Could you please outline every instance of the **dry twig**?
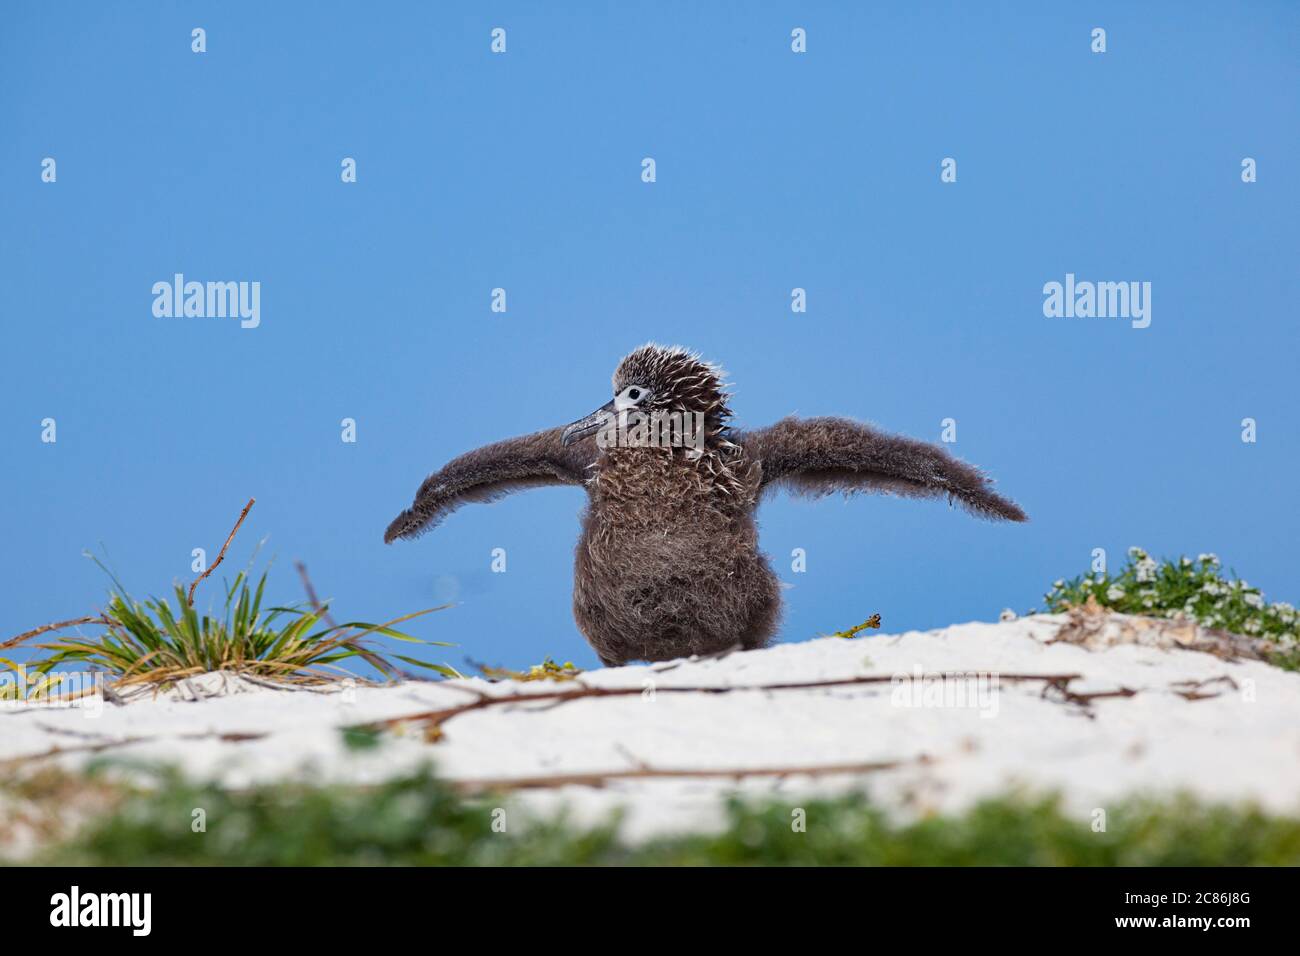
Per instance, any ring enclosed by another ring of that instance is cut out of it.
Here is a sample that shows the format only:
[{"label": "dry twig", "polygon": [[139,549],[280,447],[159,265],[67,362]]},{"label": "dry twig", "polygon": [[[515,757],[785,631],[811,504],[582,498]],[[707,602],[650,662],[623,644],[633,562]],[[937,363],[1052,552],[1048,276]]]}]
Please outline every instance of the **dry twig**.
[{"label": "dry twig", "polygon": [[[494,706],[540,702],[549,702],[553,706],[579,699],[637,696],[646,693],[642,687],[601,688],[579,683],[578,687],[560,690],[499,695],[480,694],[476,700],[450,707],[411,714],[358,725],[348,729],[372,732],[380,731],[410,723],[427,724],[429,729],[441,728],[447,721],[462,714]],[[739,691],[774,691],[825,688],[869,684],[889,683],[895,680],[894,675],[867,675],[818,681],[728,686],[664,686],[655,688],[655,693],[723,694]],[[1078,674],[998,674],[998,680],[1012,682],[1041,681],[1050,684],[1065,684],[1082,676]],[[923,674],[918,680],[941,679],[945,680],[968,679],[970,675],[965,673]]]},{"label": "dry twig", "polygon": [[332,627],[337,626],[329,613],[328,609],[319,599],[308,574],[307,568],[304,562],[298,560],[295,564],[311,607],[324,622]]},{"label": "dry twig", "polygon": [[[307,568],[304,562],[298,560],[295,565],[301,580],[310,605],[319,618],[332,628],[338,627],[328,610],[328,606],[322,603],[319,599],[309,576]],[[356,644],[344,641],[344,645],[355,649],[361,658],[371,665],[382,674],[386,674],[386,666],[384,661],[377,655]],[[419,680],[425,680],[425,678],[399,671],[403,677]]]},{"label": "dry twig", "polygon": [[52,623],[30,630],[0,643],[0,649],[6,649],[17,645],[31,638],[47,632],[89,623],[108,625],[113,623],[101,615],[96,615]]},{"label": "dry twig", "polygon": [[449,781],[456,790],[466,793],[546,788],[570,785],[601,787],[612,781],[633,779],[716,778],[735,780],[751,777],[821,776],[843,774],[858,774],[891,770],[910,765],[924,765],[932,762],[930,757],[923,755],[913,760],[902,760],[793,766],[738,768],[660,768],[644,765],[629,769],[527,777],[475,779]]},{"label": "dry twig", "polygon": [[215,561],[191,584],[187,597],[188,605],[193,607],[193,597],[196,587],[223,561],[226,550],[255,501],[254,497],[250,498],[240,515],[222,547]]}]

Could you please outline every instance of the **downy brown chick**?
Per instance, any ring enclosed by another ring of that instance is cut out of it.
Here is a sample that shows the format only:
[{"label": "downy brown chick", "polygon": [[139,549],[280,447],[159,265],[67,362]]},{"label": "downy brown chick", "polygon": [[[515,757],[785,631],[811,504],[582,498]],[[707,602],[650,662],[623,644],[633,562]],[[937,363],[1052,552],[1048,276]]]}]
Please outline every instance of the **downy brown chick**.
[{"label": "downy brown chick", "polygon": [[458,457],[423,481],[412,505],[389,524],[384,541],[419,536],[466,502],[488,502],[517,490],[548,485],[578,485],[589,494],[575,560],[574,613],[580,629],[606,666],[765,646],[776,630],[780,609],[779,582],[758,547],[754,511],[764,495],[780,487],[809,496],[870,491],[913,497],[947,497],[983,519],[1026,521],[1017,504],[994,493],[982,473],[938,447],[842,418],[785,419],[767,428],[746,432],[733,429],[721,370],[686,350],[647,344],[623,358],[613,377],[613,400],[571,425],[497,442]]}]

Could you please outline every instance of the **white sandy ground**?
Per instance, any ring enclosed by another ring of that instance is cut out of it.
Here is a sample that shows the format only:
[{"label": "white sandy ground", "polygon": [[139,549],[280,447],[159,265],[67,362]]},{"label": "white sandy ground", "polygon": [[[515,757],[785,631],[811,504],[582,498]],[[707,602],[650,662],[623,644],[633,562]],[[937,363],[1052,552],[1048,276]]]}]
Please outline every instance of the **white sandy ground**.
[{"label": "white sandy ground", "polygon": [[[928,632],[808,641],[714,659],[608,669],[582,674],[581,683],[596,688],[637,688],[635,695],[483,707],[445,722],[443,740],[430,744],[416,725],[399,726],[377,749],[347,750],[340,727],[462,704],[484,694],[542,693],[578,687],[575,683],[462,680],[322,692],[276,690],[209,675],[188,688],[192,694],[222,692],[196,701],[174,692],[94,709],[0,706],[0,772],[7,776],[54,763],[72,769],[106,758],[173,763],[194,776],[232,786],[295,777],[374,783],[431,761],[444,778],[465,782],[631,771],[795,769],[847,764],[898,763],[899,767],[854,774],[630,779],[518,790],[514,804],[545,813],[566,805],[576,823],[603,822],[617,806],[626,809],[622,833],[633,840],[661,833],[715,828],[724,820],[721,796],[732,793],[779,795],[794,807],[809,796],[860,788],[900,814],[961,809],[981,797],[1020,788],[1030,792],[1059,791],[1081,815],[1124,796],[1190,792],[1211,800],[1250,801],[1281,813],[1300,814],[1300,676],[1254,660],[1227,661],[1205,652],[1126,643],[1095,649],[1052,641],[1065,618],[1045,615],[997,624],[971,623]],[[1076,695],[1128,689],[1136,694],[1072,701],[1040,681],[984,685],[991,696],[976,697],[974,683],[953,684],[967,699],[935,700],[933,684],[925,706],[907,706],[899,686],[887,683],[804,689],[671,693],[670,686],[742,687],[917,673],[1083,674],[1067,686]]]}]

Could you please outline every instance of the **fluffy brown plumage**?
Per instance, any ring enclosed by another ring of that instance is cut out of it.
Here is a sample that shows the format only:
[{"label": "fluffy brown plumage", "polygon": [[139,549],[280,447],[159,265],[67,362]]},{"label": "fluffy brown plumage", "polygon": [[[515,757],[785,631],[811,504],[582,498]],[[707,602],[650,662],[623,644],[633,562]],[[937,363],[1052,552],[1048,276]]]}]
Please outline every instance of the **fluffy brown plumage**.
[{"label": "fluffy brown plumage", "polygon": [[[786,419],[753,433],[734,430],[721,370],[685,350],[649,344],[627,355],[613,375],[614,400],[566,429],[556,428],[488,445],[455,459],[423,482],[412,506],[390,523],[384,541],[414,537],[434,527],[464,503],[490,501],[523,488],[557,484],[584,485],[589,498],[575,560],[574,611],[578,626],[606,665],[764,646],[776,629],[780,610],[779,583],[758,547],[754,511],[765,493],[778,487],[813,496],[871,491],[914,497],[945,497],[984,519],[1025,521],[1021,508],[990,490],[988,478],[941,448],[841,418]],[[671,429],[659,430],[650,442],[628,425],[638,418],[677,422],[680,442],[663,445]]]}]

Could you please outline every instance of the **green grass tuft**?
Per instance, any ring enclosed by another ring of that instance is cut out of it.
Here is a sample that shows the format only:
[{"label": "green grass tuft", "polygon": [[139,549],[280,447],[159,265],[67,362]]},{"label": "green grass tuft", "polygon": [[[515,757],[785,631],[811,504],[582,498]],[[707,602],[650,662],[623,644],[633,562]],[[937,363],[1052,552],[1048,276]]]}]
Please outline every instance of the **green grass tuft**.
[{"label": "green grass tuft", "polygon": [[410,643],[447,647],[446,643],[419,639],[396,629],[397,625],[443,608],[432,608],[403,616],[381,625],[355,621],[337,625],[328,620],[328,607],[263,607],[266,572],[254,584],[243,570],[226,589],[221,615],[200,614],[188,603],[183,587],[175,585],[175,601],[153,598],[140,602],[131,597],[114,577],[102,633],[89,637],[66,637],[33,646],[47,653],[22,667],[12,660],[0,659],[10,670],[26,674],[27,688],[7,683],[9,690],[32,699],[58,686],[55,672],[73,665],[107,674],[119,689],[143,683],[163,687],[183,678],[216,671],[225,671],[283,683],[314,683],[356,677],[340,664],[353,659],[364,660],[389,679],[400,675],[394,660],[423,667],[448,677],[462,676],[454,668],[402,655],[384,655],[364,639],[379,635]]}]

